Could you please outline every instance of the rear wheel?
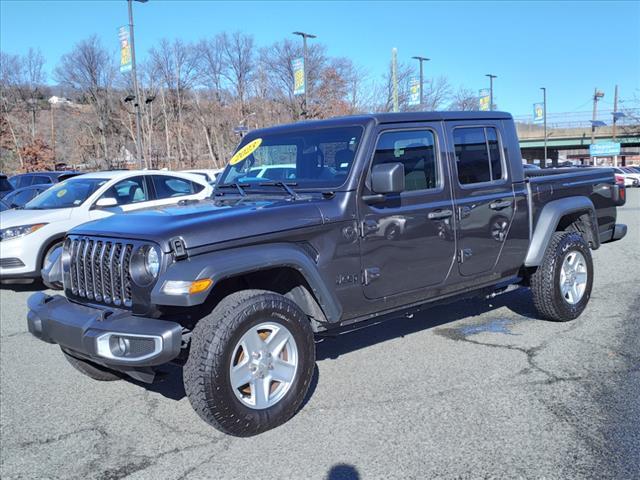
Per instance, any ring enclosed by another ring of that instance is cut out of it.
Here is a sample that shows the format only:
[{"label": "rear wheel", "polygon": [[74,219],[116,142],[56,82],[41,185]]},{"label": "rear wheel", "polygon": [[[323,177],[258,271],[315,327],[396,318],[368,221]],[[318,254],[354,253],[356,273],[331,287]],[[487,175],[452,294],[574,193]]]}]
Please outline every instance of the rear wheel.
[{"label": "rear wheel", "polygon": [[555,321],[568,321],[577,318],[585,309],[590,297],[593,280],[593,266],[591,252],[587,243],[579,233],[555,232],[546,250],[541,264],[531,278],[531,288],[533,295],[534,305],[542,317]]},{"label": "rear wheel", "polygon": [[76,370],[93,379],[99,381],[111,381],[120,380],[121,378],[117,373],[104,367],[98,365],[75,357],[62,350],[63,353],[66,359]]},{"label": "rear wheel", "polygon": [[251,436],[281,425],[293,416],[301,404],[310,384],[315,364],[315,349],[313,333],[308,319],[295,303],[281,295],[259,290],[248,290],[228,295],[210,315],[200,320],[193,331],[191,348],[184,372],[185,391],[194,409],[207,423],[228,434],[239,436]]}]

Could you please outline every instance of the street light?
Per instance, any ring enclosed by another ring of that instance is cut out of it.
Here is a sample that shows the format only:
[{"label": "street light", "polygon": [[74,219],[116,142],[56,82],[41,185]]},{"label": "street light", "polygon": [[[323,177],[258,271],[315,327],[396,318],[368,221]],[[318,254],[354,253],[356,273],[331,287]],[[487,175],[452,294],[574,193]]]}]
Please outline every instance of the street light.
[{"label": "street light", "polygon": [[423,101],[423,62],[428,61],[430,61],[430,59],[425,57],[419,56],[413,56],[412,59],[415,59],[419,61],[420,69],[419,67],[420,77],[420,106],[422,109]]},{"label": "street light", "polygon": [[[139,167],[143,169],[143,154],[141,142],[141,119],[140,102],[138,99],[140,98],[137,78],[136,69],[134,34],[133,12],[132,5],[132,0],[127,0],[128,6],[129,26],[131,46],[131,66],[132,78],[135,96],[136,101],[134,105],[136,110],[136,147],[138,154]],[[145,3],[149,0],[134,0],[141,3]]]},{"label": "street light", "polygon": [[301,36],[303,40],[303,60],[304,86],[304,115],[306,119],[307,114],[308,100],[308,94],[307,71],[307,38],[313,39],[318,37],[315,35],[304,32],[296,31],[292,34]]},{"label": "street light", "polygon": [[485,76],[489,77],[490,81],[490,111],[493,111],[494,107],[493,96],[493,79],[496,78],[497,78],[497,76],[492,74],[486,74]]}]

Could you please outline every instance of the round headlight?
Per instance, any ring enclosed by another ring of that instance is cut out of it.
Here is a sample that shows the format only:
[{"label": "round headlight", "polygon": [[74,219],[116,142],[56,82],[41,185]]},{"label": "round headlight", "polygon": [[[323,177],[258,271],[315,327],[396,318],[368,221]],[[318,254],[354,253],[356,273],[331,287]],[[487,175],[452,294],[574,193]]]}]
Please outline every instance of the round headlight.
[{"label": "round headlight", "polygon": [[145,257],[145,267],[149,275],[155,279],[157,277],[160,267],[160,259],[158,253],[156,249],[152,247],[147,249]]}]

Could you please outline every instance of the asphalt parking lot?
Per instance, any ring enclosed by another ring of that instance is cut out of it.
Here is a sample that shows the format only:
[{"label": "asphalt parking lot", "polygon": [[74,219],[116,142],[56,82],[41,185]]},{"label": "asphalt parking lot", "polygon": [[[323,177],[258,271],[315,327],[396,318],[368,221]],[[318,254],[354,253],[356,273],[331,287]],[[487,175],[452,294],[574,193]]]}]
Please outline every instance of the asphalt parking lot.
[{"label": "asphalt parking lot", "polygon": [[249,439],[230,438],[207,426],[189,407],[177,368],[161,383],[149,387],[126,381],[99,383],[84,377],[67,363],[58,348],[38,341],[26,331],[26,299],[35,288],[28,286],[4,286],[0,292],[0,475],[3,479],[32,478],[158,479],[235,478],[275,479],[466,478],[640,478],[640,189],[629,192],[628,204],[620,210],[619,221],[629,225],[628,237],[594,252],[595,281],[592,299],[586,311],[577,321],[561,324],[536,320],[528,291],[520,290],[488,300],[458,302],[319,343],[317,369],[308,400],[292,420],[279,428]]}]

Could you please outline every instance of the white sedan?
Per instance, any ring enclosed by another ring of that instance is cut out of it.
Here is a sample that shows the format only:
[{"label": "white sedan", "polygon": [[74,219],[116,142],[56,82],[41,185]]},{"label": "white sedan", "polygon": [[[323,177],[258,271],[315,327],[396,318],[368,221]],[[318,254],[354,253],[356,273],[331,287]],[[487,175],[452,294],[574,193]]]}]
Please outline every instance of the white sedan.
[{"label": "white sedan", "polygon": [[42,267],[55,250],[60,246],[67,231],[83,223],[116,214],[144,208],[155,207],[192,199],[197,200],[209,197],[213,188],[201,175],[164,171],[146,171],[116,171],[88,173],[64,181],[43,192],[20,209],[8,210],[0,213],[0,279],[39,278]]}]

